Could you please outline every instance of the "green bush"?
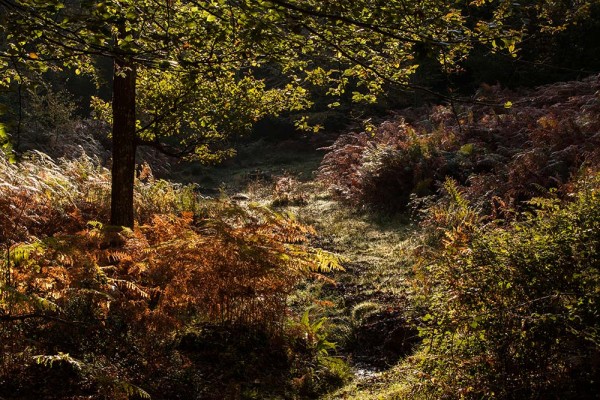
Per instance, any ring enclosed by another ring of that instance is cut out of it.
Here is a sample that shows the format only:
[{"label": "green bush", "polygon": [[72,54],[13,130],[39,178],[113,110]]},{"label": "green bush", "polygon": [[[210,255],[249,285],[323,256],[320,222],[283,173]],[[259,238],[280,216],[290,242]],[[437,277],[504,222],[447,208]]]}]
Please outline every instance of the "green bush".
[{"label": "green bush", "polygon": [[411,390],[424,398],[494,398],[505,399],[560,398],[592,398],[597,381],[600,344],[600,174],[581,182],[567,204],[555,199],[533,199],[528,203],[534,210],[520,215],[519,221],[504,225],[497,223],[483,224],[452,183],[445,184],[454,197],[446,205],[430,209],[426,223],[438,238],[438,246],[425,251],[421,248],[422,261],[416,268],[415,299],[422,309],[420,330],[424,345],[419,361],[421,378]]}]

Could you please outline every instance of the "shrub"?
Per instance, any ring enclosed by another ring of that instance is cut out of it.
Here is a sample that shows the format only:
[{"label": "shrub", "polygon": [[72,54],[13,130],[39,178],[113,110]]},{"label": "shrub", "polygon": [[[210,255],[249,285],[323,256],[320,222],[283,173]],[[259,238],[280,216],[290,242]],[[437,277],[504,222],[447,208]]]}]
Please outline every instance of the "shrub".
[{"label": "shrub", "polygon": [[426,195],[432,190],[434,181],[442,176],[443,162],[439,149],[434,144],[437,138],[419,133],[401,119],[396,122],[386,122],[371,134],[366,132],[342,135],[328,150],[319,169],[319,179],[330,185],[340,197],[358,206],[370,206],[385,210],[395,210],[402,209],[408,204],[411,194]]},{"label": "shrub", "polygon": [[600,327],[598,315],[600,276],[600,175],[593,175],[580,183],[568,202],[564,203],[556,199],[533,199],[528,203],[537,210],[520,215],[520,221],[503,226],[492,223],[483,226],[476,213],[452,184],[446,184],[455,199],[429,210],[427,221],[429,227],[442,241],[430,251],[419,250],[421,261],[416,267],[416,277],[414,281],[415,300],[422,308],[420,333],[423,339],[423,352],[418,359],[421,379],[409,386],[409,391],[417,398],[488,398],[511,399],[534,398],[594,398],[598,366]]}]

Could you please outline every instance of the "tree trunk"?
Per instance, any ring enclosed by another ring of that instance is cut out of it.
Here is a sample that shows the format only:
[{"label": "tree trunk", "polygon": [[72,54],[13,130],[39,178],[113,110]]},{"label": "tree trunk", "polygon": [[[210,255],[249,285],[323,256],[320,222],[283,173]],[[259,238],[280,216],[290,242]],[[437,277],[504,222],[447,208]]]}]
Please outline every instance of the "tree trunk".
[{"label": "tree trunk", "polygon": [[136,100],[136,74],[135,67],[131,62],[115,59],[114,63],[112,111],[113,115],[112,142],[112,163],[111,224],[133,228],[134,221],[133,204],[134,178],[135,174],[136,132],[135,104]]}]

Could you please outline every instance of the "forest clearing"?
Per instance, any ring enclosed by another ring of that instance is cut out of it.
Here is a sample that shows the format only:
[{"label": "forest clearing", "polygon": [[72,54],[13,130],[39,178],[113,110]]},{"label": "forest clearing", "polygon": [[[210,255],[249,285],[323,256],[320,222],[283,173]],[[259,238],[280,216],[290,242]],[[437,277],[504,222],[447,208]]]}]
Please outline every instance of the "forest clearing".
[{"label": "forest clearing", "polygon": [[0,0],[0,399],[597,399],[600,389],[600,5],[597,1],[451,2],[376,1],[318,3],[312,0],[112,1]]}]

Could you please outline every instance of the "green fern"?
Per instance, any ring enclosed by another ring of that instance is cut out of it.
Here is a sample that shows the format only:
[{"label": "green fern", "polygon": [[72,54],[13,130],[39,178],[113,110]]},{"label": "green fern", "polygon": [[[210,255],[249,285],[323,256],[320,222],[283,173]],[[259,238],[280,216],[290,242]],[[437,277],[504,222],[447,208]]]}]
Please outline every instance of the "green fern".
[{"label": "green fern", "polygon": [[84,363],[72,357],[67,353],[60,352],[55,355],[37,355],[33,357],[36,363],[50,368],[54,366],[54,363],[60,362],[64,362],[70,365],[76,369],[76,370],[81,371],[84,369]]},{"label": "green fern", "polygon": [[52,312],[60,311],[60,307],[55,303],[50,300],[34,294],[25,294],[8,285],[4,284],[0,286],[0,294],[4,303],[10,304],[13,306],[17,304],[28,304],[36,309],[40,311],[54,311]]},{"label": "green fern", "polygon": [[151,399],[150,394],[138,386],[137,386],[125,381],[116,380],[114,386],[117,390],[123,392],[129,397],[137,397],[147,399]]},{"label": "green fern", "polygon": [[44,250],[44,246],[42,242],[38,241],[33,243],[21,243],[14,246],[10,249],[9,254],[9,259],[13,265],[17,265],[25,261],[29,260],[31,256],[37,252],[41,252]]},{"label": "green fern", "polygon": [[324,317],[315,322],[310,322],[309,310],[306,310],[303,314],[300,322],[306,331],[307,336],[312,343],[309,343],[318,357],[327,357],[330,350],[334,350],[336,348],[336,344],[328,340],[328,334],[325,330],[325,321],[326,323],[328,318]]},{"label": "green fern", "polygon": [[344,271],[344,267],[340,264],[346,260],[344,258],[334,253],[321,249],[316,249],[315,253],[315,257],[317,264],[316,270],[319,272]]}]

